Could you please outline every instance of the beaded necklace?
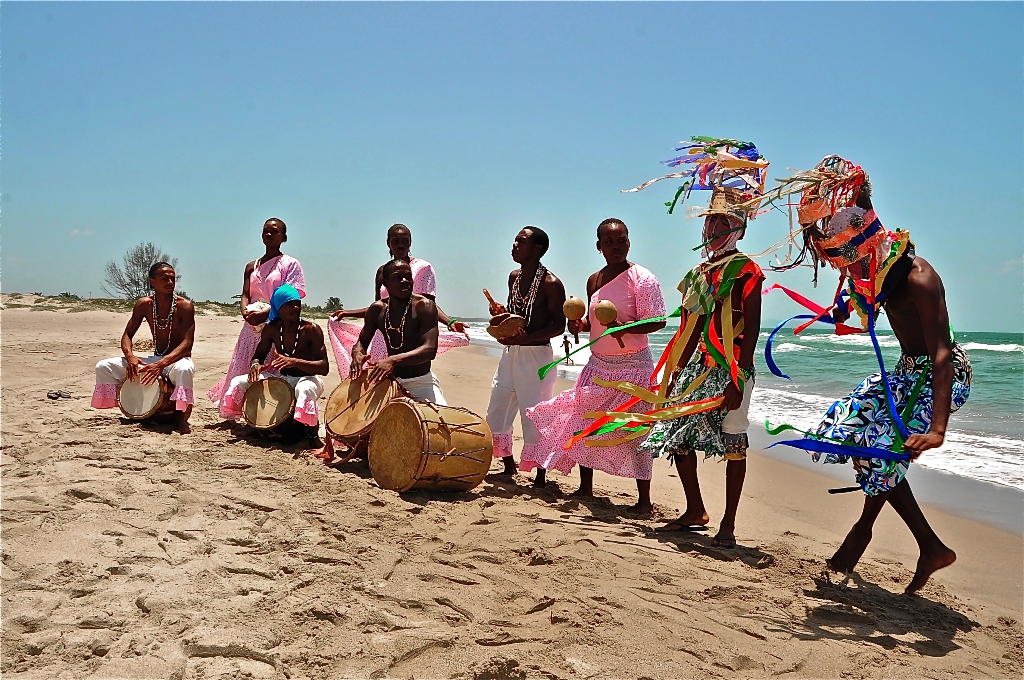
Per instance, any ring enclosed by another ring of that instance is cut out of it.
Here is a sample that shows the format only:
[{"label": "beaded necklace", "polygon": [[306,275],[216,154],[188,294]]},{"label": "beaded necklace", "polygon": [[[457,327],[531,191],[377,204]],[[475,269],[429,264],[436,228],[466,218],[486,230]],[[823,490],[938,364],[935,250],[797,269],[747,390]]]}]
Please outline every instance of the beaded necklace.
[{"label": "beaded necklace", "polygon": [[283,328],[283,320],[280,329],[280,345],[282,354],[288,356],[295,356],[299,342],[299,333],[302,322],[301,318],[300,318],[297,326],[295,340],[292,351],[290,352],[285,352]]},{"label": "beaded necklace", "polygon": [[521,292],[522,269],[521,267],[509,293],[507,309],[510,313],[519,315],[526,319],[526,327],[529,327],[532,316],[533,307],[537,297],[540,285],[546,275],[547,271],[545,267],[539,263],[528,293],[524,296]]},{"label": "beaded necklace", "polygon": [[[390,305],[391,297],[384,300],[385,334],[385,338],[388,346],[394,350],[398,350],[404,346],[404,327],[411,304],[408,300],[397,327],[391,324]],[[397,345],[393,345],[391,341],[391,333],[398,333],[400,340]]]},{"label": "beaded necklace", "polygon": [[[173,317],[176,306],[177,299],[177,295],[172,295],[169,313],[164,324],[161,324],[157,316],[157,310],[156,295],[154,292],[152,313],[153,325],[154,349],[155,356],[164,356],[170,350],[171,336],[173,328]],[[166,345],[163,350],[160,350],[158,344],[158,331],[167,330],[167,336]]]}]

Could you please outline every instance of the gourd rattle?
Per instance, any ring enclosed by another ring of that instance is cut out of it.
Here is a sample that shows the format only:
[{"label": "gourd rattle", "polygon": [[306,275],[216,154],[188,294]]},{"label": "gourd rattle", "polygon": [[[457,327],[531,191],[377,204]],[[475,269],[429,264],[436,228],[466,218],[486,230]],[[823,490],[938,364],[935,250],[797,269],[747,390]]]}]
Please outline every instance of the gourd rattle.
[{"label": "gourd rattle", "polygon": [[[584,301],[573,296],[569,296],[563,304],[563,312],[567,319],[577,321],[581,320],[586,315],[586,305]],[[579,344],[578,332],[574,332],[575,344]]]},{"label": "gourd rattle", "polygon": [[[601,324],[609,327],[616,322],[617,316],[617,309],[614,303],[609,300],[601,300],[594,306],[594,315]],[[623,340],[617,336],[616,339],[621,349],[625,347]]]}]

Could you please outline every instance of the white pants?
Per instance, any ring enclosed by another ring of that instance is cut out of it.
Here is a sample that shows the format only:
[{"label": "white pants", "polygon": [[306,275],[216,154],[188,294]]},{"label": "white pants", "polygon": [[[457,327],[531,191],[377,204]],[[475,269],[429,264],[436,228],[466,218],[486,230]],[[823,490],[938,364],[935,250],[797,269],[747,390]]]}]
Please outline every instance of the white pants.
[{"label": "white pants", "polygon": [[[102,360],[95,365],[96,384],[92,401],[93,408],[114,408],[116,404],[116,396],[117,386],[126,378],[128,361],[123,356]],[[175,402],[177,410],[185,411],[194,401],[193,384],[195,368],[191,358],[185,357],[164,368],[162,374],[175,387],[170,398]],[[139,357],[140,363],[149,365],[163,358],[158,356]]]},{"label": "white pants", "polygon": [[[318,424],[319,418],[317,402],[324,390],[324,382],[320,376],[293,376],[264,372],[259,375],[260,379],[271,377],[283,379],[293,387],[296,399],[294,414],[295,420],[306,425],[313,426]],[[247,374],[243,374],[232,379],[224,397],[225,401],[223,411],[231,418],[241,418],[244,396],[246,391],[250,385]]]},{"label": "white pants", "polygon": [[550,345],[538,346],[508,346],[502,355],[492,381],[492,389],[486,413],[486,421],[494,436],[495,457],[512,456],[512,437],[513,425],[517,412],[520,416],[525,446],[536,445],[540,440],[540,434],[533,422],[525,415],[525,410],[552,398],[558,371],[551,370],[542,381],[538,373],[539,369],[553,361],[553,351]]},{"label": "white pants", "polygon": [[738,409],[727,412],[722,424],[722,433],[732,435],[745,434],[749,426],[749,422],[748,415],[752,392],[754,388],[754,378],[752,377],[744,382],[744,392],[740,407]]},{"label": "white pants", "polygon": [[444,406],[448,406],[447,405],[438,380],[436,376],[432,371],[427,374],[412,378],[397,378],[397,380],[410,395],[413,400],[433,403]]}]

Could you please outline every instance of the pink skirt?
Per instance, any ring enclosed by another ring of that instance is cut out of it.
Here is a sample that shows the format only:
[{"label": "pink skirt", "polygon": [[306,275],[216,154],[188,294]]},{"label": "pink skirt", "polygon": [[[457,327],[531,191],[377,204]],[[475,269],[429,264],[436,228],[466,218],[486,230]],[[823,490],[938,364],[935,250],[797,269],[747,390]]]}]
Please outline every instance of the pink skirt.
[{"label": "pink skirt", "polygon": [[[223,399],[232,379],[240,375],[248,374],[253,356],[261,338],[260,333],[250,324],[243,321],[241,328],[226,375],[207,392],[207,396],[217,407],[222,418],[233,418],[232,414],[227,410]],[[269,363],[277,354],[272,346],[264,363]]]},{"label": "pink skirt", "polygon": [[[362,330],[362,326],[329,318],[328,325],[328,333],[340,378],[344,380],[349,377],[352,358],[351,351]],[[470,344],[469,339],[462,333],[444,331],[439,333],[437,355],[458,347],[464,347]],[[377,362],[388,356],[387,348],[382,334],[378,330],[373,337],[369,351],[371,361]]]},{"label": "pink skirt", "polygon": [[[647,385],[654,368],[649,347],[631,354],[605,356],[593,354],[573,387],[525,412],[541,433],[541,440],[536,446],[524,447],[520,468],[524,472],[537,467],[568,474],[576,464],[621,477],[650,481],[654,464],[651,455],[638,452],[642,437],[618,445],[603,447],[586,446],[587,441],[622,438],[624,433],[616,432],[586,439],[565,450],[562,445],[577,432],[582,430],[594,421],[583,419],[583,414],[593,411],[613,411],[630,398],[621,392],[593,384],[594,377],[610,381],[628,381],[641,385]],[[629,410],[633,413],[650,410],[650,404],[641,401]]]}]

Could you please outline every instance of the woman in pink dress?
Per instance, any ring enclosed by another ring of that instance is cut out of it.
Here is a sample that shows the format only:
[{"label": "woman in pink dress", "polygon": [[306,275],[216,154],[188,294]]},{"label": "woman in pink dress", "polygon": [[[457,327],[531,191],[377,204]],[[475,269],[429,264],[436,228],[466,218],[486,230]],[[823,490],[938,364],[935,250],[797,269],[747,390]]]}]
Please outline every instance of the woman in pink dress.
[{"label": "woman in pink dress", "polygon": [[[270,218],[265,222],[262,232],[262,239],[267,251],[262,257],[246,265],[244,275],[240,304],[243,323],[226,376],[207,392],[207,396],[218,406],[221,417],[234,419],[238,416],[227,412],[222,399],[232,379],[238,376],[248,374],[253,355],[260,340],[260,335],[269,315],[270,307],[269,301],[275,290],[283,284],[292,285],[303,298],[305,294],[304,276],[300,263],[295,259],[281,252],[281,244],[287,240],[286,224],[278,218]],[[275,352],[272,348],[268,361]]]},{"label": "woman in pink dress", "polygon": [[[409,262],[413,275],[413,292],[435,301],[436,295],[436,280],[433,266],[425,260],[411,257],[410,253],[412,242],[411,231],[404,224],[394,224],[389,228],[386,241],[392,259]],[[341,310],[332,314],[328,324],[329,335],[339,374],[342,380],[346,379],[351,365],[351,351],[362,329],[362,324],[354,324],[341,321],[345,317],[362,319],[365,315],[366,308],[353,310]],[[438,321],[447,327],[449,331],[439,333],[437,355],[455,347],[469,346],[469,338],[463,323],[451,318],[438,306]],[[376,362],[388,356],[382,333],[377,332],[372,341],[369,353],[372,362]],[[375,301],[385,298],[389,295],[383,285],[383,264],[375,274]]]},{"label": "woman in pink dress", "polygon": [[[600,339],[591,348],[591,357],[573,387],[525,412],[541,432],[541,442],[523,455],[520,470],[525,472],[535,467],[569,473],[576,464],[580,465],[581,485],[575,496],[593,496],[593,469],[617,476],[636,479],[639,499],[634,508],[643,515],[651,513],[650,487],[653,465],[652,456],[638,451],[639,438],[608,446],[601,443],[623,438],[623,433],[615,432],[585,439],[565,450],[562,445],[592,422],[584,419],[584,415],[593,411],[613,411],[630,398],[621,392],[594,384],[594,378],[648,385],[655,367],[646,336],[665,327],[665,321],[657,321],[640,325]],[[575,333],[589,331],[592,340],[609,328],[647,318],[665,316],[665,305],[660,283],[650,271],[627,260],[630,243],[626,224],[615,218],[608,218],[599,225],[597,248],[605,258],[607,265],[587,279],[588,315],[585,320],[569,321],[568,331]],[[608,326],[602,325],[594,316],[594,307],[600,300],[611,300],[618,310],[618,317]],[[643,411],[649,408],[643,401],[630,410]]]}]

